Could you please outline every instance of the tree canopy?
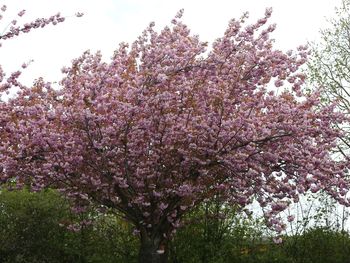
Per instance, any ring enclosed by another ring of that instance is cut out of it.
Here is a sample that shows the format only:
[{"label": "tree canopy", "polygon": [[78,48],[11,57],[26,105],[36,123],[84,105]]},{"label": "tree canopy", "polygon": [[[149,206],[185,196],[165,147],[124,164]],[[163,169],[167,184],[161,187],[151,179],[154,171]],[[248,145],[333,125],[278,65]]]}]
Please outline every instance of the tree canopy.
[{"label": "tree canopy", "polygon": [[346,195],[350,184],[345,176],[347,161],[334,161],[330,155],[342,133],[337,127],[344,121],[344,116],[331,105],[319,107],[320,97],[318,93],[307,94],[301,89],[306,76],[298,70],[307,60],[307,48],[302,46],[295,51],[285,52],[274,49],[270,34],[276,27],[267,23],[272,9],[267,9],[264,17],[251,25],[245,25],[246,14],[239,20],[231,20],[223,36],[215,41],[206,55],[207,44],[191,34],[187,26],[181,22],[182,10],[172,21],[172,25],[156,33],[153,22],[130,47],[123,42],[115,52],[110,62],[104,62],[99,54],[85,53],[64,70],[65,75],[58,90],[42,80],[38,80],[31,88],[21,87],[16,96],[0,104],[0,164],[2,181],[29,186],[34,191],[49,187],[58,189],[76,203],[75,211],[83,211],[91,202],[121,211],[128,220],[134,224],[141,237],[140,262],[166,262],[166,244],[175,229],[179,227],[183,215],[205,200],[220,196],[221,200],[244,207],[256,199],[264,209],[267,223],[279,232],[285,227],[276,214],[287,208],[289,201],[298,201],[298,196],[309,190],[314,192],[325,190],[342,204],[349,204]]}]

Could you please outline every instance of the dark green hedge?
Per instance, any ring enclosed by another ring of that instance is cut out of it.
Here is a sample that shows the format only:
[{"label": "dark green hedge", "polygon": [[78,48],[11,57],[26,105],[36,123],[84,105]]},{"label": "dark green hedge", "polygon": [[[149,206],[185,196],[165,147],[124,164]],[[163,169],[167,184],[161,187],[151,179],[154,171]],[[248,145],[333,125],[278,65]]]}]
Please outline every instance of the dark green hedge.
[{"label": "dark green hedge", "polygon": [[[118,216],[105,214],[88,212],[78,217],[70,211],[69,204],[53,190],[48,190],[38,193],[32,193],[26,190],[16,191],[9,191],[1,190],[0,195],[0,263],[80,263],[84,262],[123,263],[136,263],[138,243],[137,237],[132,235],[132,227]],[[310,263],[345,263],[350,262],[350,238],[348,234],[325,228],[316,228],[308,230],[302,235],[286,237],[282,244],[274,244],[266,235],[266,230],[263,223],[249,217],[244,217],[231,208],[224,208],[219,204],[207,203],[186,217],[187,224],[177,232],[169,248],[170,263],[232,263],[236,262],[249,263],[253,262]],[[92,217],[95,219],[92,225],[86,226],[79,232],[68,231],[64,225]]]}]

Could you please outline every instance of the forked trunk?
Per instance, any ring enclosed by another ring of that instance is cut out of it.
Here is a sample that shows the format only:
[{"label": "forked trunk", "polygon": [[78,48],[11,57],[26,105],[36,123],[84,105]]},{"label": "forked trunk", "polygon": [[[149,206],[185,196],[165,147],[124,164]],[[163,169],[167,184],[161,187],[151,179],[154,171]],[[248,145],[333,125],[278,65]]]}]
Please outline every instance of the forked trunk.
[{"label": "forked trunk", "polygon": [[146,234],[141,234],[141,241],[139,253],[139,257],[138,262],[141,263],[166,263],[168,254],[167,252],[166,245],[163,239],[159,236],[150,236]]}]

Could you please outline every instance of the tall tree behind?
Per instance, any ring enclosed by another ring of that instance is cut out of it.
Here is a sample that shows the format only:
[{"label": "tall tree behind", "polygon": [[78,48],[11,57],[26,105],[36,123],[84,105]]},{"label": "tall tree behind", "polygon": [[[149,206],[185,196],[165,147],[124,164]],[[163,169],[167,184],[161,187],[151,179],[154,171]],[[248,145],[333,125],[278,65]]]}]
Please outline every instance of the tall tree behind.
[{"label": "tall tree behind", "polygon": [[[316,85],[320,92],[323,104],[331,104],[336,102],[338,110],[348,115],[350,112],[350,0],[342,0],[342,6],[335,9],[336,17],[329,20],[329,27],[325,29],[321,30],[321,42],[312,44],[312,55],[309,61],[308,66],[309,80],[312,85]],[[342,125],[341,128],[347,135],[341,138],[342,142],[338,147],[339,153],[345,157],[350,148],[350,129],[349,125]]]}]

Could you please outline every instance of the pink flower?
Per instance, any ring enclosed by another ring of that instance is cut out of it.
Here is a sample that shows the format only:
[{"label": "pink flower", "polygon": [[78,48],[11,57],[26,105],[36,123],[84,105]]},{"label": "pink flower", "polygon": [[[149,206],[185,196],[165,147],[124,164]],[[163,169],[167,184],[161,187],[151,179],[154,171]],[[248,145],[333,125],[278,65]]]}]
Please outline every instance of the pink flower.
[{"label": "pink flower", "polygon": [[290,222],[294,221],[295,217],[294,215],[290,215],[287,217],[287,221]]},{"label": "pink flower", "polygon": [[25,14],[26,10],[22,9],[24,10],[21,10],[18,14],[19,17],[21,17]]},{"label": "pink flower", "polygon": [[275,244],[281,244],[283,241],[281,237],[274,237],[273,240]]},{"label": "pink flower", "polygon": [[168,204],[164,204],[162,201],[159,206],[159,208],[161,211],[165,210],[168,206]]}]

